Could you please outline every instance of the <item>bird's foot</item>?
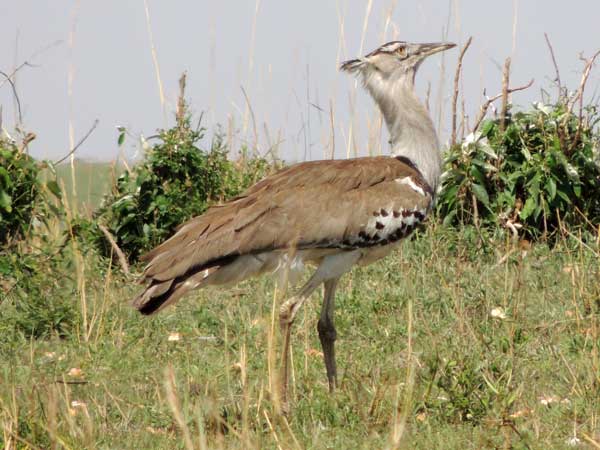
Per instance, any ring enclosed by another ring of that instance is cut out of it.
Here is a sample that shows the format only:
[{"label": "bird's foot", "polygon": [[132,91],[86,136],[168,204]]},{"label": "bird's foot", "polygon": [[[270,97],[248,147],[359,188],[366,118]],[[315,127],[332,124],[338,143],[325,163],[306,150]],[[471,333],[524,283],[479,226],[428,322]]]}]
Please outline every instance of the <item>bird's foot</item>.
[{"label": "bird's foot", "polygon": [[283,303],[280,308],[279,312],[279,316],[280,326],[284,329],[292,323],[296,314],[297,309],[297,305],[299,302],[297,298],[293,297]]}]

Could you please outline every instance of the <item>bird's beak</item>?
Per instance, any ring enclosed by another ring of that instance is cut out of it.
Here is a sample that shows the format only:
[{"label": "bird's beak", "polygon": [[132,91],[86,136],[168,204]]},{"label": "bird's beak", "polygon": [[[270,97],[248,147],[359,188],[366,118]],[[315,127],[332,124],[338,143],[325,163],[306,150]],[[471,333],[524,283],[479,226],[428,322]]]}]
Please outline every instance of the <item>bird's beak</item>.
[{"label": "bird's beak", "polygon": [[423,57],[427,57],[436,53],[447,50],[456,46],[456,44],[452,43],[425,43],[423,44],[419,44],[418,51],[419,56]]}]

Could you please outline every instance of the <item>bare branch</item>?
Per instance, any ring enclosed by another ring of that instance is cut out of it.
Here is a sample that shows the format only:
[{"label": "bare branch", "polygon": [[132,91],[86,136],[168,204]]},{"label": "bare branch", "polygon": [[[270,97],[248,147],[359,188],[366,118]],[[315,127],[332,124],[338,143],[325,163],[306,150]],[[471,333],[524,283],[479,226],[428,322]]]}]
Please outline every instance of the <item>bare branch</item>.
[{"label": "bare branch", "polygon": [[591,70],[596,59],[600,54],[600,49],[589,59],[585,59],[582,55],[580,58],[585,64],[584,71],[583,69],[582,77],[579,88],[576,94],[573,98],[571,104],[569,105],[568,112],[571,113],[575,104],[579,101],[580,105],[582,104],[583,100],[583,95],[587,81],[591,72]]},{"label": "bare branch", "polygon": [[430,113],[431,112],[430,107],[431,86],[431,81],[428,81],[427,86],[427,88],[425,98],[425,106],[428,113]]},{"label": "bare branch", "polygon": [[454,80],[454,92],[452,100],[452,124],[451,145],[456,144],[457,134],[457,103],[459,92],[459,84],[461,73],[463,61],[466,52],[472,42],[473,37],[469,37],[469,38],[463,47],[459,55],[457,68],[456,69]]},{"label": "bare branch", "polygon": [[10,82],[18,71],[25,67],[39,67],[37,66],[32,64],[26,61],[22,63],[17,67],[9,74],[2,73],[7,78],[2,82],[0,82],[0,87],[2,87],[6,82]]},{"label": "bare branch", "polygon": [[563,94],[562,82],[561,81],[560,74],[553,47],[551,43],[547,34],[548,33],[544,33],[545,39],[549,49],[556,75],[556,79],[555,80],[558,86],[559,100],[562,98]]},{"label": "bare branch", "polygon": [[[477,130],[481,124],[485,117],[490,106],[494,102],[502,97],[504,93],[500,93],[495,96],[490,98],[481,106],[479,115],[476,118],[474,127],[472,129],[473,132]],[[527,89],[533,85],[535,79],[531,79],[528,84],[518,87],[514,88],[510,88],[506,91],[509,94]]]},{"label": "bare branch", "polygon": [[334,114],[333,103],[331,99],[330,98],[329,106],[330,118],[331,148],[331,159],[333,160],[335,156],[335,119]]},{"label": "bare branch", "polygon": [[509,85],[510,75],[511,58],[506,58],[503,70],[502,89],[502,103],[499,128],[500,126],[500,132],[503,132],[505,130],[506,122],[506,117],[508,106]]},{"label": "bare branch", "polygon": [[104,225],[100,224],[98,226],[110,244],[113,250],[118,257],[119,262],[123,271],[126,275],[130,275],[129,267],[127,259],[122,251],[118,246],[114,238],[107,228]]},{"label": "bare branch", "polygon": [[180,92],[178,97],[176,115],[176,122],[180,132],[184,131],[183,130],[183,123],[184,125],[186,107],[185,102],[186,73],[187,72],[183,72],[179,80],[179,84]]},{"label": "bare branch", "polygon": [[253,151],[254,153],[258,152],[258,135],[256,122],[255,115],[248,96],[243,86],[240,86],[241,89],[247,104],[251,117],[253,125],[254,139],[255,140],[254,145]]},{"label": "bare branch", "polygon": [[[41,48],[36,51],[31,55],[30,54],[29,60],[24,61],[15,68],[13,70],[9,75],[9,79],[13,79],[14,75],[18,72],[25,67],[29,67],[34,68],[39,66],[34,64],[29,61],[44,53],[53,47],[55,47],[62,44],[64,42],[61,40],[57,40]],[[0,82],[0,88],[2,87],[7,80],[3,80],[5,81]]]},{"label": "bare branch", "polygon": [[97,126],[100,120],[96,119],[90,129],[78,143],[74,146],[72,150],[69,151],[69,153],[59,160],[53,163],[56,165],[60,164],[72,155],[85,141],[90,136]]},{"label": "bare branch", "polygon": [[570,149],[571,152],[578,144],[583,126],[583,105],[584,93],[587,82],[596,59],[600,56],[600,49],[589,59],[581,58],[585,62],[585,66],[579,88],[577,93],[573,100],[569,109],[569,116],[575,103],[579,100],[578,127]]},{"label": "bare branch", "polygon": [[10,84],[16,102],[18,115],[19,119],[19,124],[22,124],[23,120],[22,119],[22,114],[21,105],[18,94],[17,93],[16,87],[12,79],[11,80],[12,74],[13,76],[16,71],[16,70],[10,75],[9,75],[2,71],[0,71],[0,75],[4,76],[6,81]]},{"label": "bare branch", "polygon": [[26,151],[30,142],[36,139],[36,134],[32,132],[27,132],[29,133],[26,133],[19,147],[19,152],[23,152]]}]

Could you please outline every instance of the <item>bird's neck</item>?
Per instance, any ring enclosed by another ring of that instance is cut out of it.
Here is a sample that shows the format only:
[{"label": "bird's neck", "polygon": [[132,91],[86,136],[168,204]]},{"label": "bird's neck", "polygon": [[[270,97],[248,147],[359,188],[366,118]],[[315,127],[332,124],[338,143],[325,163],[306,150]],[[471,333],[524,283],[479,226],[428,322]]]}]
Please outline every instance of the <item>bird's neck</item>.
[{"label": "bird's neck", "polygon": [[387,81],[388,86],[381,86],[374,92],[370,89],[371,93],[380,107],[390,135],[391,150],[393,155],[406,157],[414,163],[434,192],[436,191],[441,171],[441,159],[439,141],[432,121],[428,112],[416,95],[414,89],[414,72],[392,81]]}]

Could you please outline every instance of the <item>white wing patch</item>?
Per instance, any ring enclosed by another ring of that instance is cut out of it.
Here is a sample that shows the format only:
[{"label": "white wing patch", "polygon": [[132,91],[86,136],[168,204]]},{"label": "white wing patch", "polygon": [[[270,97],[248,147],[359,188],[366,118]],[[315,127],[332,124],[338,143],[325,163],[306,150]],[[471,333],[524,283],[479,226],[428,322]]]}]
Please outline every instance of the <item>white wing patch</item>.
[{"label": "white wing patch", "polygon": [[408,186],[416,192],[424,196],[425,196],[425,192],[422,187],[421,187],[414,182],[410,176],[407,176],[407,177],[395,179],[395,181],[399,184],[403,184]]},{"label": "white wing patch", "polygon": [[[399,239],[410,233],[426,216],[426,209],[420,209],[416,206],[411,209],[402,209],[395,211],[388,209],[382,209],[375,215],[370,218],[364,230],[367,236],[371,237],[371,241],[375,236],[375,242],[385,240],[390,241],[394,241]],[[398,231],[402,231],[401,236]]]}]

